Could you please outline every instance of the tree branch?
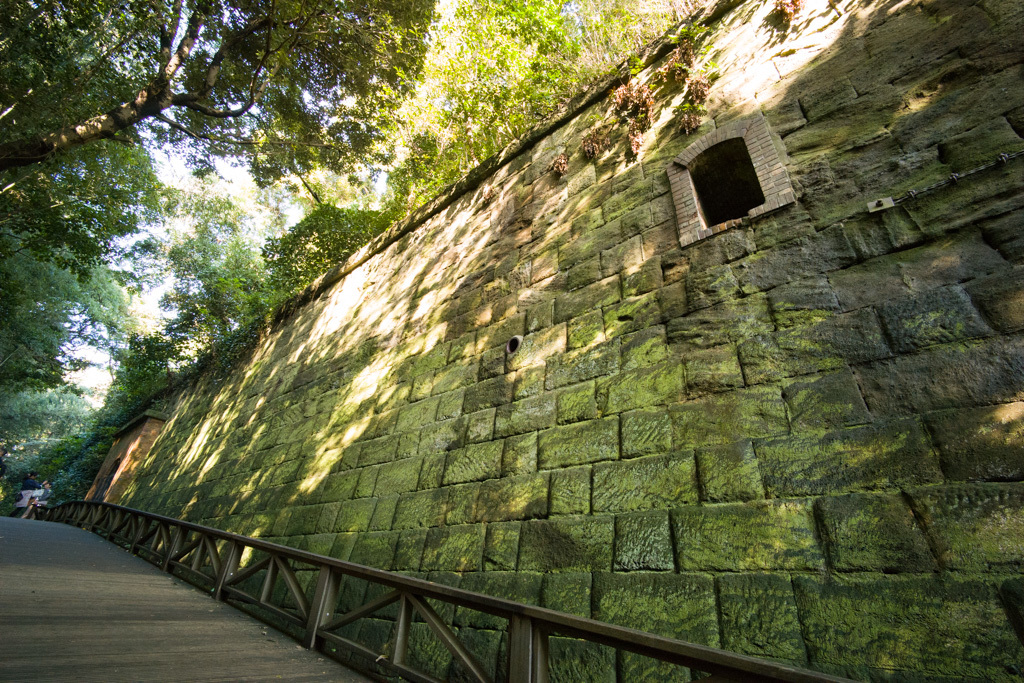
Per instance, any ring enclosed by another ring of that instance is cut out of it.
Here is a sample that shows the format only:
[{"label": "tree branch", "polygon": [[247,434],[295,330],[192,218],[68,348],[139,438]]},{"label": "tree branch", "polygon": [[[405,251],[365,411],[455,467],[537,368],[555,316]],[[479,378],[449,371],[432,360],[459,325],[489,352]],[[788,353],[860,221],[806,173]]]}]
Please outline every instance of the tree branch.
[{"label": "tree branch", "polygon": [[174,129],[194,139],[226,144],[230,144],[242,146],[259,146],[264,145],[326,149],[338,151],[345,151],[340,146],[323,143],[296,141],[270,140],[241,139],[210,135],[193,131],[163,114],[157,114],[152,117],[161,121]]}]

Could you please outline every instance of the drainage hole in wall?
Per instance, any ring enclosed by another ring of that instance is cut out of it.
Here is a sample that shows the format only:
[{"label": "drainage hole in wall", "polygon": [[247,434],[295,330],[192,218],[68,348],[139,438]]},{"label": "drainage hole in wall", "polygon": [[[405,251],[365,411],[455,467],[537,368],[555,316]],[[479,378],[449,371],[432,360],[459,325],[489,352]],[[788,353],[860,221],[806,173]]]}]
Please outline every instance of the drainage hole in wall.
[{"label": "drainage hole in wall", "polygon": [[506,353],[511,355],[515,353],[520,347],[524,338],[520,335],[516,335],[509,339],[506,345]]}]

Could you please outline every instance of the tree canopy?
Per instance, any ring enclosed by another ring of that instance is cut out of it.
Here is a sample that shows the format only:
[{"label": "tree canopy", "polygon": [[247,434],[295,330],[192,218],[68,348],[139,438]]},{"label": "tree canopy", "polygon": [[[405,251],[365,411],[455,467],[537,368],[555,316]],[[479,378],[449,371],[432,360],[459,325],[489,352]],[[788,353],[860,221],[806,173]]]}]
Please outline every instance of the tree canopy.
[{"label": "tree canopy", "polygon": [[7,4],[0,23],[0,171],[34,164],[81,146],[106,139],[131,143],[149,132],[165,140],[190,143],[204,154],[249,155],[259,175],[272,176],[289,167],[306,168],[313,164],[340,166],[364,155],[379,136],[387,116],[411,88],[424,52],[423,33],[432,15],[434,3],[424,0],[103,0],[88,3],[56,0],[38,0]]}]

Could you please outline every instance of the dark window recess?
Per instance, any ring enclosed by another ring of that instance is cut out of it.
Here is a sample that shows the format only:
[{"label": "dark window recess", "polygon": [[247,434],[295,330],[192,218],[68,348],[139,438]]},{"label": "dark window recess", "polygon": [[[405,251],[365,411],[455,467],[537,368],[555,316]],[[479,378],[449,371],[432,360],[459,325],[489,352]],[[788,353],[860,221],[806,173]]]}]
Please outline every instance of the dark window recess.
[{"label": "dark window recess", "polygon": [[711,226],[747,216],[749,210],[759,206],[765,202],[765,197],[761,189],[756,172],[744,140],[740,138],[732,138],[714,145],[700,154],[688,166],[696,191],[701,212],[706,225]]}]

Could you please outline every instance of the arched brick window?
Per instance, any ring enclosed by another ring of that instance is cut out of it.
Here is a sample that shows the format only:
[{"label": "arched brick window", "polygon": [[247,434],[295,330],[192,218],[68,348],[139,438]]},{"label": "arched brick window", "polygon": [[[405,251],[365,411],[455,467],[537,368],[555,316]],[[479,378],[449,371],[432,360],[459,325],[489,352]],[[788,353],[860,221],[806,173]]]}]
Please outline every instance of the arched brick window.
[{"label": "arched brick window", "polygon": [[771,138],[767,123],[761,114],[732,122],[700,138],[674,159],[668,170],[677,217],[680,245],[685,246],[736,225],[742,217],[759,215],[795,202],[795,195],[787,173]]}]

